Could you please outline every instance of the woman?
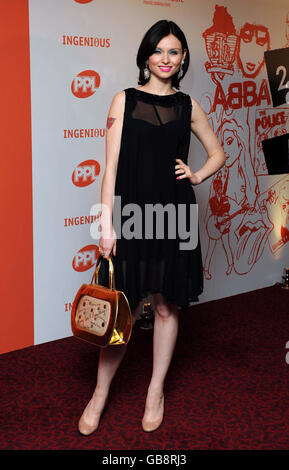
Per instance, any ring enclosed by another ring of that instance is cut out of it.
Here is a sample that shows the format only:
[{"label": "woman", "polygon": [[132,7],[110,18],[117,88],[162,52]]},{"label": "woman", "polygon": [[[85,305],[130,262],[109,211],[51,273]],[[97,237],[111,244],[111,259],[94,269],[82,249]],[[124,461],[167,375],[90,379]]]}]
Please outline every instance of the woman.
[{"label": "woman", "polygon": [[[153,371],[147,395],[142,426],[144,431],[152,431],[158,428],[162,421],[164,412],[164,383],[174,350],[178,329],[178,308],[189,306],[189,301],[196,300],[203,289],[203,275],[200,243],[193,249],[180,249],[180,236],[168,237],[167,225],[165,237],[117,237],[112,219],[114,214],[113,196],[121,196],[121,208],[127,207],[126,204],[135,203],[142,209],[153,203],[185,204],[186,208],[196,203],[192,185],[197,185],[220,169],[225,161],[224,152],[209,124],[205,113],[197,101],[181,91],[176,92],[172,87],[177,89],[189,66],[189,52],[185,35],[173,21],[160,20],[147,31],[140,45],[137,57],[137,64],[140,70],[139,79],[140,88],[129,88],[116,93],[112,101],[107,122],[106,147],[106,167],[102,182],[101,201],[108,210],[102,212],[101,221],[100,254],[107,259],[112,253],[113,257],[116,289],[125,291],[130,304],[134,324],[139,314],[143,298],[149,297],[155,312],[153,346],[154,352]],[[90,434],[97,429],[100,417],[106,403],[111,382],[126,351],[127,345],[117,347],[108,347],[100,350],[96,388],[80,419],[78,430],[85,435]],[[194,174],[187,164],[191,130],[198,137],[208,154],[208,159],[201,169]]]}]

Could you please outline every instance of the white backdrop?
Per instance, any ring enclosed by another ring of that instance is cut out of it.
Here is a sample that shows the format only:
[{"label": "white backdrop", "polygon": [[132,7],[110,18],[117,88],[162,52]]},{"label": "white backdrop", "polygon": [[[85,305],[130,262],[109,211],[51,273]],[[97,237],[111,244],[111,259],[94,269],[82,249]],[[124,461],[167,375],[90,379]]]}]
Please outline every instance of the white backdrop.
[{"label": "white backdrop", "polygon": [[[209,0],[196,0],[148,2],[143,0],[93,0],[85,4],[74,0],[29,0],[31,69],[34,246],[34,327],[36,344],[71,335],[70,322],[71,304],[79,286],[91,279],[96,258],[98,241],[90,237],[90,207],[100,201],[100,191],[105,162],[105,129],[109,107],[114,93],[128,87],[137,87],[138,70],[136,64],[136,55],[141,40],[146,30],[159,19],[173,20],[181,27],[187,38],[191,56],[190,68],[181,86],[181,90],[188,93],[200,102],[210,117],[213,126],[219,123],[219,110],[210,113],[210,103],[214,97],[216,86],[205,66],[208,56],[203,34],[212,24],[216,2]],[[280,280],[281,272],[288,259],[288,244],[275,251],[271,248],[278,238],[279,205],[271,203],[269,213],[274,229],[262,246],[262,252],[246,270],[240,260],[228,274],[226,248],[220,240],[210,249],[211,259],[200,303],[271,285]],[[233,20],[237,32],[247,22],[266,26],[270,34],[270,49],[286,47],[286,15],[289,8],[286,0],[278,0],[278,9],[269,0],[222,1],[217,3],[226,7]],[[254,160],[255,122],[257,109],[271,109],[272,105],[264,100],[258,106],[242,107],[230,115],[242,129],[242,140],[245,144],[245,161]],[[212,189],[212,177],[195,188],[198,204],[203,259],[208,258],[209,238],[207,227],[208,202]],[[270,187],[280,188],[280,181],[284,181],[284,175],[268,176],[264,170],[258,173],[255,165],[246,182],[258,185],[265,201]],[[198,140],[192,135],[189,163],[194,171],[204,164],[206,155]],[[243,83],[247,79],[235,64],[233,72],[222,81],[224,88],[231,82]],[[237,241],[234,230],[242,220],[242,216],[233,219],[229,235],[231,252],[236,255]],[[231,167],[228,194],[240,204],[234,188],[241,187]],[[267,78],[265,65],[253,79],[259,88],[263,80]],[[96,85],[95,76],[100,78],[99,86],[88,97],[85,93],[85,83]],[[83,45],[83,37],[90,38],[87,45]],[[78,78],[83,71],[87,81]],[[81,129],[89,132],[87,137],[83,136]],[[275,239],[269,241],[275,229]],[[74,87],[81,84],[77,94]],[[262,215],[258,212],[256,222]]]}]

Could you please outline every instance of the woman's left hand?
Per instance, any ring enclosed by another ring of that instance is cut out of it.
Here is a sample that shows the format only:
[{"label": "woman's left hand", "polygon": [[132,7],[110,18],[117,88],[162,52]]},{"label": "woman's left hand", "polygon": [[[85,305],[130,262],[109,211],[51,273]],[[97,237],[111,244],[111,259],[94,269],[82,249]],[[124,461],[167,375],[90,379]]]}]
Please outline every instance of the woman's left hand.
[{"label": "woman's left hand", "polygon": [[200,176],[195,173],[192,172],[189,166],[184,163],[181,159],[175,159],[177,163],[175,166],[176,172],[175,170],[175,174],[179,174],[180,175],[176,179],[181,179],[188,178],[192,184],[197,184],[201,183],[202,180]]}]

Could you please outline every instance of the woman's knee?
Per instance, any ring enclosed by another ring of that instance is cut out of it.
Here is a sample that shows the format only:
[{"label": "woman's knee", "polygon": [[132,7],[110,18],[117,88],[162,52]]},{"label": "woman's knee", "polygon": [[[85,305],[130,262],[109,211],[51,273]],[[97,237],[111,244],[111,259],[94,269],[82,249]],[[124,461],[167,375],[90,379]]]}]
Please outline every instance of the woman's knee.
[{"label": "woman's knee", "polygon": [[152,301],[155,314],[156,315],[160,316],[162,318],[167,318],[171,316],[172,315],[176,315],[178,312],[177,306],[174,304],[166,301],[165,297],[160,293],[152,293],[154,294],[150,294]]}]

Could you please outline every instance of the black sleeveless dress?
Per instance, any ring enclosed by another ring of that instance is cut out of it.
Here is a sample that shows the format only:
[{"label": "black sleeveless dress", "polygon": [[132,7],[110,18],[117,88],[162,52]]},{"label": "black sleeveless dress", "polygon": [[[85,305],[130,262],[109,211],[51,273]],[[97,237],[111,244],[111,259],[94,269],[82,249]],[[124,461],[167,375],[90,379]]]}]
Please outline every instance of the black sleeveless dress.
[{"label": "black sleeveless dress", "polygon": [[[180,249],[179,243],[188,241],[190,237],[180,239],[178,227],[179,213],[178,204],[183,204],[186,216],[186,228],[189,234],[190,226],[190,204],[196,204],[195,192],[188,178],[177,180],[175,172],[176,157],[187,163],[191,132],[190,126],[192,103],[189,95],[179,91],[170,95],[155,95],[132,87],[125,90],[125,107],[121,142],[115,186],[113,225],[117,234],[116,255],[110,254],[114,265],[115,287],[126,294],[132,311],[136,308],[139,302],[151,293],[160,292],[168,302],[176,303],[180,308],[188,307],[190,301],[199,301],[198,296],[203,292],[203,270],[201,249],[199,236],[197,246],[193,249]],[[157,204],[161,204],[163,217],[158,218],[164,228],[163,232],[158,232],[156,220],[145,216],[146,206],[151,208]],[[108,285],[108,260],[102,260],[99,275],[99,284]],[[165,208],[167,204],[176,209],[169,214],[175,214],[176,226],[176,233],[173,237],[168,227],[169,213]],[[134,212],[135,205],[125,206],[128,204],[137,204],[141,213]],[[126,234],[129,226],[132,233],[128,239]],[[198,219],[192,222],[198,225]]]}]

